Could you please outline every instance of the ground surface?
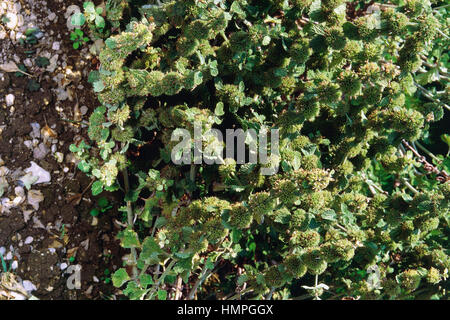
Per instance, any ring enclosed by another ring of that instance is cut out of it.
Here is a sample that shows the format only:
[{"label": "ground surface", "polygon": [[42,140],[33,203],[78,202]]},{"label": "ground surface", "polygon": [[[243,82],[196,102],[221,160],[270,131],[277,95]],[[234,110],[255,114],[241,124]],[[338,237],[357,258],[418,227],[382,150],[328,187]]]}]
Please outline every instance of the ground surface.
[{"label": "ground surface", "polygon": [[[20,281],[26,281],[24,286],[40,299],[81,299],[112,298],[108,275],[121,264],[120,247],[113,236],[120,227],[114,222],[115,208],[95,219],[88,213],[95,205],[95,199],[90,197],[89,179],[76,169],[76,162],[68,147],[85,136],[86,127],[83,123],[97,104],[87,80],[88,73],[98,63],[91,57],[88,43],[80,50],[73,50],[67,25],[67,8],[72,5],[82,6],[82,1],[42,0],[0,0],[0,17],[8,17],[0,22],[0,65],[11,62],[25,65],[26,71],[34,77],[0,71],[0,192],[1,196],[0,213],[0,253],[7,268],[17,275]],[[68,284],[70,265],[81,265],[81,289],[68,289]],[[19,42],[29,28],[39,28],[40,33],[36,33],[37,43]],[[50,173],[50,181],[42,183],[38,180],[27,187],[27,170],[31,166],[33,175],[40,175],[43,181],[47,181],[46,174]],[[40,68],[35,60],[45,56],[50,64]]]}]

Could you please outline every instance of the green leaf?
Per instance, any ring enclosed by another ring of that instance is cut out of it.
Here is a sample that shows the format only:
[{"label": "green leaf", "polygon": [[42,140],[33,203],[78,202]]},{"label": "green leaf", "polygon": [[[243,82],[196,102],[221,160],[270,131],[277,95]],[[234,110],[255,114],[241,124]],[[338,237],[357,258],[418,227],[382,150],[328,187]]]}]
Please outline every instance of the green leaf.
[{"label": "green leaf", "polygon": [[79,150],[79,149],[75,144],[71,144],[69,147],[69,150],[74,153],[78,152]]},{"label": "green leaf", "polygon": [[241,7],[239,3],[239,1],[234,1],[231,6],[230,8],[230,12],[233,12],[237,14],[239,18],[244,19],[246,17],[246,13],[244,11]]},{"label": "green leaf", "polygon": [[330,209],[325,211],[321,214],[321,217],[326,220],[332,221],[336,221],[336,214],[334,210]]},{"label": "green leaf", "polygon": [[98,199],[97,203],[100,208],[105,208],[109,205],[109,201],[104,197],[103,197],[99,199]]},{"label": "green leaf", "polygon": [[95,181],[92,186],[91,188],[92,192],[92,195],[95,196],[99,194],[103,191],[103,185],[101,181]]},{"label": "green leaf", "polygon": [[269,45],[271,40],[270,36],[266,36],[263,38],[262,45],[265,46]]},{"label": "green leaf", "polygon": [[97,209],[95,208],[90,211],[91,216],[95,217],[99,215],[100,213],[101,212]]},{"label": "green leaf", "polygon": [[105,88],[105,86],[102,80],[98,80],[93,83],[94,92],[98,93],[103,91]]},{"label": "green leaf", "polygon": [[153,238],[149,237],[148,237],[144,239],[142,246],[142,250],[140,255],[140,259],[144,260],[146,264],[157,264],[159,261],[159,257],[163,252],[162,250]]},{"label": "green leaf", "polygon": [[121,287],[123,284],[130,280],[130,278],[128,274],[124,268],[120,268],[112,275],[112,279],[113,285],[117,288]]},{"label": "green leaf", "polygon": [[91,167],[90,166],[87,162],[83,160],[84,161],[79,162],[78,167],[81,171],[85,173],[89,172]]},{"label": "green leaf", "polygon": [[197,86],[201,84],[202,84],[203,80],[203,75],[201,71],[197,71],[196,73],[195,71],[194,78],[194,84]]},{"label": "green leaf", "polygon": [[94,70],[89,73],[88,80],[89,83],[93,83],[99,80],[100,78],[100,73],[98,71]]},{"label": "green leaf", "polygon": [[148,274],[141,274],[139,278],[140,283],[143,287],[147,287],[149,285],[153,285],[154,283],[153,278]]},{"label": "green leaf", "polygon": [[220,116],[224,115],[225,114],[224,111],[224,106],[223,102],[218,102],[216,105],[215,112],[214,110],[215,115]]},{"label": "green leaf", "polygon": [[158,290],[157,294],[158,298],[158,300],[166,300],[167,298],[167,291],[165,290]]},{"label": "green leaf", "polygon": [[50,65],[49,59],[45,57],[39,56],[40,57],[36,58],[35,62],[37,66],[45,68],[46,67],[49,65]]},{"label": "green leaf", "polygon": [[110,38],[109,38],[105,40],[105,45],[110,49],[115,49],[116,47],[116,43],[114,39]]},{"label": "green leaf", "polygon": [[73,47],[74,49],[78,49],[80,47],[80,43],[79,42],[75,42],[74,44],[73,42]]},{"label": "green leaf", "polygon": [[71,20],[71,24],[74,26],[83,26],[86,21],[85,15],[79,12],[72,15]]},{"label": "green leaf", "polygon": [[140,246],[140,244],[137,233],[130,227],[127,227],[127,228],[118,234],[117,237],[121,242],[121,246],[124,248],[128,249],[138,247]]},{"label": "green leaf", "polygon": [[41,86],[40,86],[39,82],[35,81],[37,80],[32,79],[28,81],[27,88],[28,90],[34,92],[39,90]]},{"label": "green leaf", "polygon": [[449,149],[450,147],[450,135],[446,134],[442,134],[441,136],[441,140],[448,145]]},{"label": "green leaf", "polygon": [[104,18],[98,15],[95,18],[95,24],[97,28],[102,29],[105,27],[105,22]]}]

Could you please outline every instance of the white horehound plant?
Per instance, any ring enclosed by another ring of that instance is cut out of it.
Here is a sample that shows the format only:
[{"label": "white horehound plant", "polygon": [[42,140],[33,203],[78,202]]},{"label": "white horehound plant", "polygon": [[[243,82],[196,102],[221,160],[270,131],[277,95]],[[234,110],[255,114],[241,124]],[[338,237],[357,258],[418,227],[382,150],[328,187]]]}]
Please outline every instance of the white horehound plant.
[{"label": "white horehound plant", "polygon": [[[315,298],[357,297],[365,299],[384,299],[444,296],[450,263],[448,241],[450,183],[445,175],[449,168],[449,158],[436,157],[434,172],[427,171],[414,153],[403,146],[404,140],[419,153],[415,143],[427,136],[431,124],[443,118],[449,93],[441,60],[426,62],[430,53],[443,55],[448,27],[447,9],[424,0],[396,1],[369,5],[345,0],[235,0],[188,0],[184,1],[149,1],[143,6],[128,0],[126,18],[115,22],[115,34],[105,40],[105,46],[99,55],[100,69],[91,73],[90,79],[101,104],[90,116],[88,133],[91,141],[71,146],[80,159],[79,168],[94,179],[92,194],[122,189],[125,195],[123,210],[127,216],[127,226],[118,236],[123,247],[131,250],[124,266],[114,273],[112,283],[132,299],[171,299],[213,297],[218,299],[255,298],[288,298],[302,293]],[[178,128],[192,130],[194,121],[200,121],[204,128],[280,129],[280,147],[279,172],[272,176],[261,176],[259,164],[239,164],[231,158],[219,165],[174,165],[170,160],[172,132]],[[442,88],[432,91],[424,75],[431,66]],[[373,286],[367,269],[377,265],[381,285]]]}]

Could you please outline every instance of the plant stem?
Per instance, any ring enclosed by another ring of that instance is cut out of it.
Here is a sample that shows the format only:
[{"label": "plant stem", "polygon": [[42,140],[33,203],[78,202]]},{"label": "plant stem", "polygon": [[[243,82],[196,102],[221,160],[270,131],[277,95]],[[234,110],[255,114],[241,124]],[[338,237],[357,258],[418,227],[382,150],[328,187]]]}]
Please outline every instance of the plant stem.
[{"label": "plant stem", "polygon": [[188,295],[187,300],[193,300],[197,291],[199,286],[205,281],[207,277],[211,274],[212,270],[213,269],[208,269],[205,264],[203,267],[201,272],[197,280],[190,291]]},{"label": "plant stem", "polygon": [[448,7],[450,6],[450,4],[445,4],[447,5],[443,5],[438,7],[433,8],[433,10],[437,10]]},{"label": "plant stem", "polygon": [[401,180],[409,190],[416,194],[420,193],[419,192],[419,191],[414,188],[408,181],[407,179],[403,178],[401,178]]},{"label": "plant stem", "polygon": [[152,298],[155,292],[156,291],[158,290],[160,285],[167,275],[171,270],[175,264],[177,262],[174,260],[172,260],[164,271],[158,279],[154,286],[153,287],[150,293],[149,299],[153,299]]},{"label": "plant stem", "polygon": [[195,182],[196,168],[195,164],[191,164],[190,169],[190,178],[191,182]]},{"label": "plant stem", "polygon": [[[133,279],[137,279],[138,275],[137,264],[137,253],[136,248],[131,248],[132,261],[133,265],[132,267]],[[127,218],[128,226],[132,228],[134,223],[133,224],[134,217],[132,208],[131,201],[127,201],[126,203],[127,211]],[[130,189],[128,173],[127,168],[126,168],[122,170],[122,171],[124,179],[125,189],[126,194],[128,193]]]},{"label": "plant stem", "polygon": [[266,297],[265,300],[271,300],[274,292],[275,290],[275,289],[273,286],[270,290],[270,291]]},{"label": "plant stem", "polygon": [[433,96],[429,91],[417,83],[415,83],[416,87],[418,87],[420,91],[421,91],[423,95],[434,102],[438,103],[443,105],[443,107],[450,111],[450,106],[442,102],[438,99],[434,97]]},{"label": "plant stem", "polygon": [[423,146],[420,142],[416,141],[415,142],[415,143],[419,149],[420,149],[433,159],[436,161],[441,162],[441,160],[439,160],[436,156]]},{"label": "plant stem", "polygon": [[235,300],[239,298],[243,295],[252,291],[254,290],[252,288],[248,288],[246,289],[241,292],[237,293],[226,300]]}]

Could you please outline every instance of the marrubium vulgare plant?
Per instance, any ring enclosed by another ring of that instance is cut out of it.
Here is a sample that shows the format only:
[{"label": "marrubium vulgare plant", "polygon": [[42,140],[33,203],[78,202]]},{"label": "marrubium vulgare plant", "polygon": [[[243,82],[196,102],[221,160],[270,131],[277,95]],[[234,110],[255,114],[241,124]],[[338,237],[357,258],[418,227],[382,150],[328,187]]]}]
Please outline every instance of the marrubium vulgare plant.
[{"label": "marrubium vulgare plant", "polygon": [[[93,194],[122,189],[125,195],[122,210],[127,217],[127,227],[118,236],[124,248],[131,249],[122,267],[113,275],[113,283],[132,299],[272,298],[285,299],[307,294],[315,298],[407,299],[444,297],[448,289],[449,249],[449,158],[434,155],[421,143],[430,138],[429,128],[448,115],[448,75],[446,68],[448,41],[448,8],[435,1],[414,0],[371,3],[336,0],[186,0],[179,1],[130,1],[113,7],[126,10],[115,14],[113,35],[107,39],[99,57],[101,65],[90,77],[101,104],[92,114],[89,121],[89,140],[71,148],[80,158],[79,168],[96,179],[92,188]],[[273,176],[260,175],[264,164],[240,163],[229,157],[219,164],[175,165],[171,160],[171,150],[178,142],[170,138],[177,129],[193,131],[195,121],[201,123],[202,130],[235,128],[259,130],[263,128],[279,129],[279,157],[271,157],[270,162],[280,168]]]}]

